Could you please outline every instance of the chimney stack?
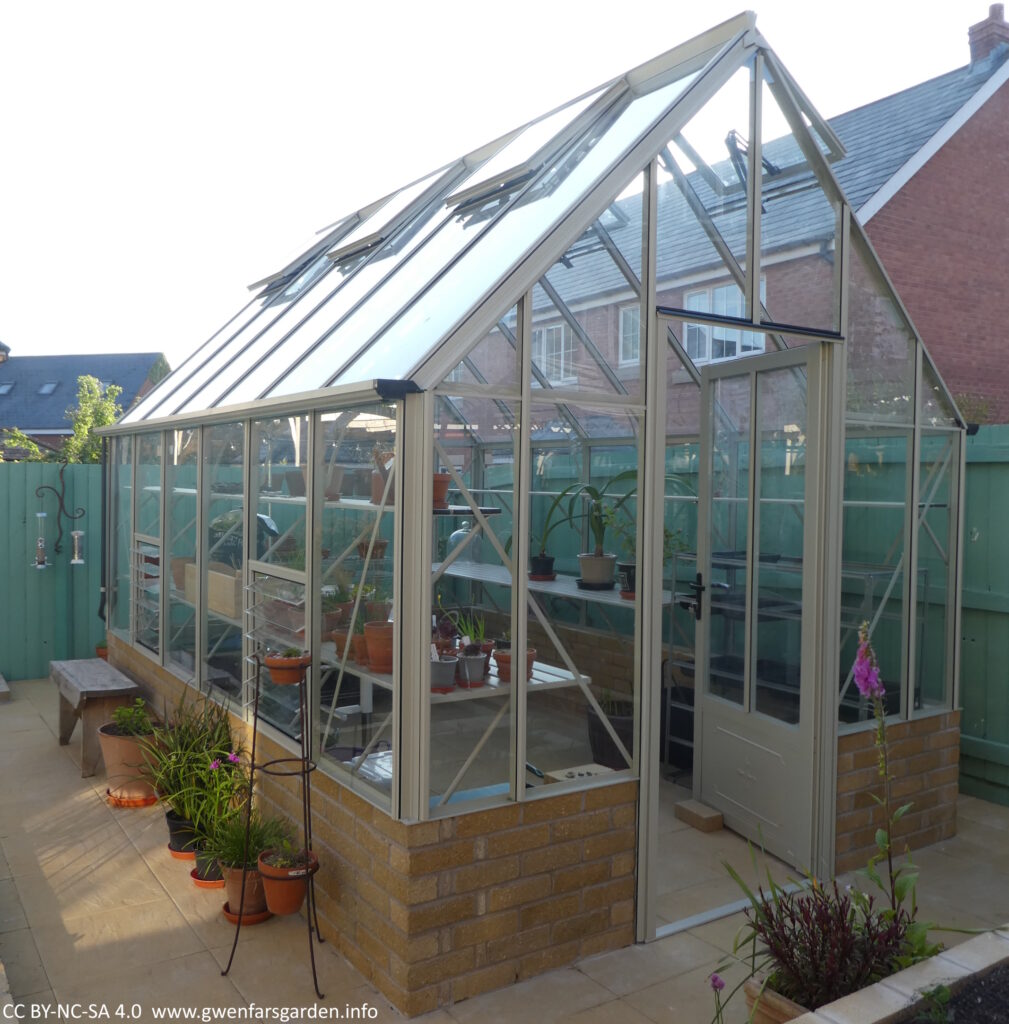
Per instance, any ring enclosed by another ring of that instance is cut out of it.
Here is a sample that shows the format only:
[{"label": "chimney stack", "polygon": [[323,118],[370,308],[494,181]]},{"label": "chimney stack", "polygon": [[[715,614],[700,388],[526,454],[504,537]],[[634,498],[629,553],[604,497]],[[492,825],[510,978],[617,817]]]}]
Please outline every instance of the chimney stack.
[{"label": "chimney stack", "polygon": [[984,59],[1001,43],[1009,43],[1009,25],[1004,18],[1004,5],[1000,3],[990,5],[988,19],[969,27],[969,40],[971,59],[971,64]]}]

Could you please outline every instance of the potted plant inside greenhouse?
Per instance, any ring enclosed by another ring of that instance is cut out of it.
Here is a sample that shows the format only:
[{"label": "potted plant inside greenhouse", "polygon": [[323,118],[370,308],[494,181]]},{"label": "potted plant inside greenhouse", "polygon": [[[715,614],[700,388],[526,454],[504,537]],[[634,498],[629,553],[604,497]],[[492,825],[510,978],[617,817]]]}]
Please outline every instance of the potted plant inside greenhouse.
[{"label": "potted plant inside greenhouse", "polygon": [[139,697],[131,704],[113,710],[112,721],[101,726],[97,732],[109,785],[106,791],[109,802],[116,807],[140,807],[149,806],[157,802],[157,795],[148,777],[149,767],[143,745],[145,740],[149,743],[153,735],[154,728],[144,699]]},{"label": "potted plant inside greenhouse", "polygon": [[269,670],[272,681],[277,685],[293,685],[299,683],[304,675],[305,671],[311,664],[311,654],[305,650],[294,646],[289,646],[278,652],[267,652],[264,658],[264,663]]}]

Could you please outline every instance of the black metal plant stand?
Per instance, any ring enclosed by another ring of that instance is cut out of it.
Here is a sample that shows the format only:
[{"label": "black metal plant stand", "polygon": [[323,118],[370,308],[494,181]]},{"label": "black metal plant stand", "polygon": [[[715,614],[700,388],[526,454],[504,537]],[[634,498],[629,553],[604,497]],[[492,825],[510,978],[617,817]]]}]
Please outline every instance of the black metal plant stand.
[{"label": "black metal plant stand", "polygon": [[[311,812],[311,774],[317,766],[310,758],[312,730],[311,710],[307,692],[306,667],[302,668],[299,683],[300,757],[275,758],[257,765],[256,756],[262,664],[258,653],[254,657],[256,666],[253,711],[253,724],[250,761],[249,796],[246,813],[245,851],[240,898],[233,944],[227,966],[221,973],[227,975],[233,963],[241,928],[248,867],[248,852],[252,807],[252,792],[256,770],[271,776],[299,776],[301,780],[304,846],[305,851],[312,851]],[[324,942],[319,927],[314,885],[314,874],[318,867],[317,863],[308,871],[307,906],[306,919],[314,989],[318,998],[325,998],[319,989],[314,952],[313,929],[318,943]],[[284,881],[301,882],[302,878],[292,878]]]}]

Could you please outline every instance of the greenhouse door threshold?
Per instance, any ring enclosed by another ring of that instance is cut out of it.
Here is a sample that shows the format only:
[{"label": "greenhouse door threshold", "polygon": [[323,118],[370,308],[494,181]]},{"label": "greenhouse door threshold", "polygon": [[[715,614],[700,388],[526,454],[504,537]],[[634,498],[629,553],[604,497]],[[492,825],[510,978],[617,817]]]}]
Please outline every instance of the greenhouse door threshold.
[{"label": "greenhouse door threshold", "polygon": [[819,345],[706,366],[702,375],[701,469],[696,594],[699,720],[695,725],[700,757],[695,761],[694,796],[721,811],[727,826],[793,866],[808,869],[812,856],[814,755],[812,691],[817,640],[810,611],[818,584],[816,578],[818,445]]}]

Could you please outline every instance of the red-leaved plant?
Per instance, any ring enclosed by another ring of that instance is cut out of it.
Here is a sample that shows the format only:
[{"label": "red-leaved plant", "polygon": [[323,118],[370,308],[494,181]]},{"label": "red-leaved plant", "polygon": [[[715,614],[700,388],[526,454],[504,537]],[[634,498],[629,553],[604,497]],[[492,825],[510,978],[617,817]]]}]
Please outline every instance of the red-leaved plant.
[{"label": "red-leaved plant", "polygon": [[[892,837],[894,825],[912,808],[910,803],[891,811],[884,686],[870,639],[867,621],[859,627],[859,644],[852,674],[861,695],[872,703],[876,726],[876,743],[881,794],[869,794],[882,809],[885,823],[874,835],[877,849],[862,872],[886,897],[878,907],[873,897],[851,885],[842,890],[835,881],[825,885],[810,874],[804,887],[788,892],[767,873],[768,889],[759,886],[755,894],[729,864],[724,865],[750,902],[745,911],[747,922],[734,944],[733,953],[719,965],[720,971],[740,960],[748,967],[747,977],[764,974],[763,985],[812,1011],[938,952],[942,945],[928,943],[929,925],[916,920],[915,889],[918,873],[909,857],[903,865],[894,864]],[[712,1024],[721,1024],[725,1003],[745,983],[746,977],[723,999],[724,980],[716,973],[709,978],[717,1004]],[[886,873],[882,876],[877,866],[885,861]],[[744,957],[738,954],[747,946],[750,952]]]}]

